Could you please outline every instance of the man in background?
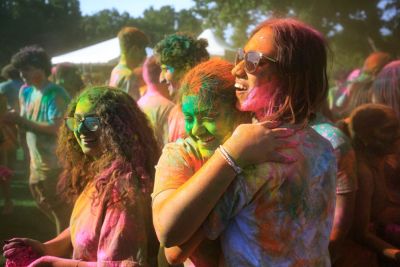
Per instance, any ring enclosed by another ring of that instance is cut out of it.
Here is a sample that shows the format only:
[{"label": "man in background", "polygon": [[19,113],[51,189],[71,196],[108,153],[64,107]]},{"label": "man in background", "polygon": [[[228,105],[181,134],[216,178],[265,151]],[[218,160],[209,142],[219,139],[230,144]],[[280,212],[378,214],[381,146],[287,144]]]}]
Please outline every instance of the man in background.
[{"label": "man in background", "polygon": [[21,88],[19,95],[20,113],[14,112],[7,112],[3,117],[3,121],[10,124],[16,124],[22,131],[26,132],[26,139],[30,156],[30,168],[29,185],[33,196],[38,206],[56,225],[57,233],[59,233],[68,226],[71,208],[59,199],[56,191],[56,187],[60,170],[57,159],[54,155],[56,147],[58,130],[63,120],[64,113],[70,100],[68,93],[61,87],[51,83],[48,79],[51,72],[51,62],[49,57],[42,47],[34,46],[29,46],[22,49],[16,54],[12,58],[11,62],[14,67],[19,70],[26,85]]},{"label": "man in background", "polygon": [[119,63],[114,68],[111,73],[109,85],[115,87],[119,88],[130,94],[137,101],[140,97],[139,87],[140,87],[139,79],[133,71],[137,67],[142,63],[146,55],[145,49],[149,42],[148,37],[140,30],[134,27],[123,27],[118,34],[121,53]]}]

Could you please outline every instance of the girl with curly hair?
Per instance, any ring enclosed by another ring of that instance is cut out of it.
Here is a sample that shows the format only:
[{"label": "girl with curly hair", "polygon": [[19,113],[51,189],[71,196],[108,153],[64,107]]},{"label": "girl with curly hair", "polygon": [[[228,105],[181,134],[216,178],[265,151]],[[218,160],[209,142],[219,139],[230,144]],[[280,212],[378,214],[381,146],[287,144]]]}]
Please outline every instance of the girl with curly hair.
[{"label": "girl with curly hair", "polygon": [[16,238],[9,240],[4,247],[4,255],[13,261],[23,249],[35,252],[40,257],[29,266],[81,266],[95,266],[99,264],[105,266],[152,266],[156,265],[157,242],[151,226],[150,195],[153,186],[154,166],[159,156],[159,151],[154,136],[146,118],[132,98],[126,93],[111,87],[93,87],[85,90],[69,105],[64,125],[60,129],[58,143],[58,155],[63,168],[59,183],[60,192],[69,200],[75,200],[75,204],[68,228],[54,239],[44,243],[30,239]]}]

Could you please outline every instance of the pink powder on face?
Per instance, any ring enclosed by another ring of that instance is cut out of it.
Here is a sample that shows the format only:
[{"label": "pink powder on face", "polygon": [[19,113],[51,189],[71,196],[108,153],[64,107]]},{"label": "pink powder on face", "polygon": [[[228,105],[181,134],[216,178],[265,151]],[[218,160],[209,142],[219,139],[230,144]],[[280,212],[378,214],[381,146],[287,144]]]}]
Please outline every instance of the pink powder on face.
[{"label": "pink powder on face", "polygon": [[255,112],[257,119],[261,120],[265,117],[271,115],[273,112],[275,107],[277,106],[276,101],[279,90],[273,83],[268,83],[261,85],[253,87],[248,94],[246,99],[240,103],[239,109],[242,111],[248,111]]}]

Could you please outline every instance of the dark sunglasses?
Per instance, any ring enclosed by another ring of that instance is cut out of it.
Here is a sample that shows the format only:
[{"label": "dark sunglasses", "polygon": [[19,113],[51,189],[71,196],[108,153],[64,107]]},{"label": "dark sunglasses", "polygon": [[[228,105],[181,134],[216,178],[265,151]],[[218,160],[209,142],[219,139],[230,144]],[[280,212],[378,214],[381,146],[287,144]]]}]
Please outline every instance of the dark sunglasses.
[{"label": "dark sunglasses", "polygon": [[68,129],[72,131],[76,131],[80,129],[81,128],[81,124],[83,124],[86,129],[92,132],[94,132],[98,130],[100,126],[100,119],[97,117],[93,116],[90,116],[82,118],[69,117],[65,118],[65,123]]},{"label": "dark sunglasses", "polygon": [[239,64],[240,62],[244,60],[244,63],[245,71],[249,73],[253,73],[256,71],[257,67],[269,61],[270,62],[276,63],[278,59],[275,59],[260,52],[254,51],[250,51],[246,52],[241,48],[239,48],[236,55],[235,61],[235,65]]}]

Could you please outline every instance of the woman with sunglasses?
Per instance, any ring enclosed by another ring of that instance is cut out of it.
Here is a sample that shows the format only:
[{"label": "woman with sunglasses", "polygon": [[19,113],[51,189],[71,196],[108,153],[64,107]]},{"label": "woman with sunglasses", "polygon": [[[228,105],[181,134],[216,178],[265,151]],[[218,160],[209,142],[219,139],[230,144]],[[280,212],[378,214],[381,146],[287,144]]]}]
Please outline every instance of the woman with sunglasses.
[{"label": "woman with sunglasses", "polygon": [[[326,44],[322,35],[310,27],[294,19],[272,19],[264,22],[256,28],[237,61],[232,73],[236,77],[235,84],[239,110],[252,112],[260,124],[240,124],[209,158],[184,185],[164,197],[160,194],[153,201],[153,217],[156,231],[161,243],[168,247],[180,246],[183,250],[202,238],[215,239],[220,237],[224,262],[228,266],[330,266],[328,247],[335,206],[336,161],[331,144],[309,126],[309,122],[325,98],[328,90],[326,71]],[[284,151],[293,159],[291,164],[275,163],[277,154],[271,154],[277,145],[277,140],[296,147]],[[294,134],[280,140],[275,129],[268,129],[270,119],[276,121],[293,130]]]},{"label": "woman with sunglasses", "polygon": [[59,132],[58,155],[63,167],[59,183],[60,192],[68,199],[75,202],[69,227],[57,237],[45,243],[25,238],[15,238],[8,241],[4,248],[4,255],[14,261],[18,260],[17,256],[23,251],[33,252],[40,256],[31,266],[122,266],[155,266],[158,247],[151,224],[150,201],[150,194],[153,184],[154,166],[159,156],[159,151],[154,136],[145,116],[140,110],[134,100],[125,92],[109,87],[92,87],[82,92],[69,106],[65,123]]}]

